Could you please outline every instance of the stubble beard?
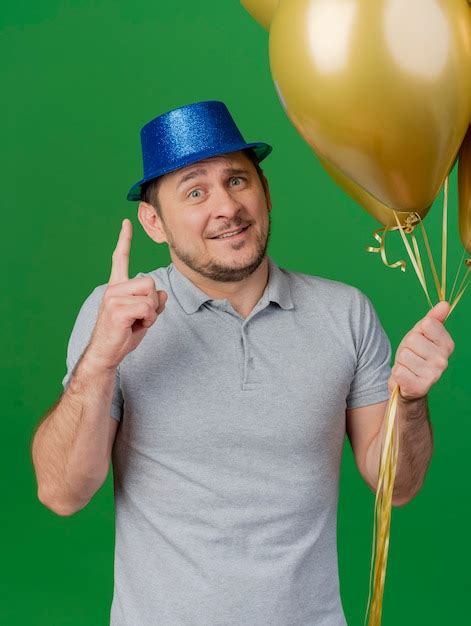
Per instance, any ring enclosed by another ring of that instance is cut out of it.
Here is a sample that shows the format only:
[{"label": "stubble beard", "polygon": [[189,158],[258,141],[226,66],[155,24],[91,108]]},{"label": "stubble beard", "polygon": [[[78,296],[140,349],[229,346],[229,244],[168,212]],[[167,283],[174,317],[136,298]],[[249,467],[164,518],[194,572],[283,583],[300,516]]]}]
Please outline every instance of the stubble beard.
[{"label": "stubble beard", "polygon": [[271,214],[268,212],[268,227],[266,233],[256,235],[256,247],[253,260],[241,267],[237,266],[224,265],[212,260],[205,263],[200,262],[197,257],[187,252],[175,243],[170,233],[166,231],[168,246],[176,257],[195,272],[211,280],[222,282],[238,282],[244,279],[253,273],[261,264],[266,254],[271,233]]}]

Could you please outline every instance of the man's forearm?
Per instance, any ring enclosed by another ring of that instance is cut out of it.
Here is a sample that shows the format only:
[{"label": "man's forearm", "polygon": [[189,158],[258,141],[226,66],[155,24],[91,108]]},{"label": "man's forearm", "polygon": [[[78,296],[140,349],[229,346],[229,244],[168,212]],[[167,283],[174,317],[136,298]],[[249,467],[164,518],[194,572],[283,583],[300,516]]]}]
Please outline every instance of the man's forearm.
[{"label": "man's forearm", "polygon": [[[398,400],[396,417],[399,427],[399,444],[398,457],[392,504],[397,505],[405,504],[417,494],[422,485],[431,459],[433,448],[433,434],[428,411],[428,397],[412,400],[406,400],[399,396]],[[367,470],[373,484],[377,485],[380,461],[381,445],[386,424],[384,419],[381,430],[369,446],[366,459]]]},{"label": "man's forearm", "polygon": [[71,378],[68,386],[57,403],[38,427],[33,439],[31,452],[38,485],[38,498],[47,506],[60,514],[68,514],[85,506],[95,492],[104,481],[108,471],[107,452],[110,427],[110,411],[116,370],[100,367],[86,349]]}]

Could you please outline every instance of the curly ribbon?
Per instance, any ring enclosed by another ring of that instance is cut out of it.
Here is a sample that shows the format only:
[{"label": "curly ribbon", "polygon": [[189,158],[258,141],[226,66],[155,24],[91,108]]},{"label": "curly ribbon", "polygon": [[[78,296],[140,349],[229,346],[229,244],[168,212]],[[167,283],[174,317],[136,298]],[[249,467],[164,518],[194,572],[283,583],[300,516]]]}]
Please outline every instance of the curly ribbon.
[{"label": "curly ribbon", "polygon": [[[403,259],[391,264],[387,261],[385,249],[385,240],[388,230],[393,230],[397,227],[392,228],[385,226],[384,228],[380,228],[374,231],[373,235],[380,245],[380,247],[376,248],[369,246],[366,247],[366,251],[376,253],[380,253],[383,263],[387,266],[391,268],[395,268],[400,266],[402,271],[405,271],[406,267],[406,263]],[[378,234],[384,231],[383,236]]]},{"label": "curly ribbon", "polygon": [[[366,251],[374,253],[380,253],[383,263],[388,267],[392,268],[401,267],[401,271],[405,271],[406,267],[406,263],[404,260],[400,260],[394,263],[389,263],[386,256],[385,245],[386,235],[388,231],[392,231],[404,228],[405,233],[413,233],[415,225],[420,218],[419,213],[411,212],[405,219],[406,223],[404,227],[400,226],[386,226],[382,228],[376,229],[373,233],[374,238],[379,242],[380,246],[379,248],[368,246],[366,247]],[[418,250],[415,241],[415,237],[413,237],[414,247]],[[382,237],[379,233],[383,233]]]},{"label": "curly ribbon", "polygon": [[[386,235],[388,231],[399,230],[405,246],[420,282],[423,288],[431,308],[433,306],[429,296],[421,257],[418,245],[415,236],[413,232],[416,224],[422,221],[418,213],[412,212],[407,216],[405,226],[402,226],[397,215],[396,211],[392,210],[398,226],[385,226],[374,231],[373,235],[380,244],[379,248],[367,246],[365,251],[376,253],[380,253],[383,263],[390,268],[395,268],[400,266],[403,272],[406,268],[406,263],[403,259],[393,263],[389,263],[386,256],[385,245]],[[405,233],[410,233],[414,250],[413,252],[406,237]],[[427,242],[427,248],[429,251],[428,240]],[[379,235],[383,232],[383,236]]]},{"label": "curly ribbon", "polygon": [[[380,463],[376,493],[373,535],[373,550],[370,571],[369,595],[365,620],[365,625],[369,614],[368,626],[381,626],[382,609],[390,536],[391,510],[399,447],[399,425],[396,419],[397,407],[400,388],[397,384],[393,390],[387,405],[384,419],[386,424],[381,444]],[[420,224],[439,300],[445,300],[446,286],[448,178],[444,182],[443,217],[442,226],[442,279],[440,284],[425,228],[418,213],[411,213],[407,218],[404,227],[400,224],[397,213],[393,211],[398,227],[386,227],[374,231],[374,236],[380,244],[379,248],[367,247],[366,251],[380,253],[384,264],[390,267],[399,267],[405,272],[405,261],[399,261],[393,264],[388,263],[385,250],[385,238],[388,230],[399,230],[410,259],[431,308],[433,307],[428,291],[421,256],[413,231],[417,223]],[[467,270],[460,284],[456,297],[450,304],[450,309],[445,322],[460,300],[470,282],[471,259],[465,259]],[[406,233],[411,234],[413,251],[407,239]],[[452,294],[458,277],[457,273],[453,286]],[[458,273],[461,266],[460,260]]]}]

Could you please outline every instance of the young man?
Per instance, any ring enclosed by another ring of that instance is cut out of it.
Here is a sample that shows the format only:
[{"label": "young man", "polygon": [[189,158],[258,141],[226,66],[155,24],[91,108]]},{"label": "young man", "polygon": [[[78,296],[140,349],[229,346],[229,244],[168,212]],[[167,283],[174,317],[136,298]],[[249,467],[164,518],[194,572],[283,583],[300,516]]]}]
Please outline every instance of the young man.
[{"label": "young man", "polygon": [[127,199],[139,201],[138,219],[151,240],[168,243],[172,264],[128,279],[131,222],[124,219],[113,259],[109,282],[95,288],[82,305],[69,342],[63,395],[35,434],[33,453],[40,501],[60,515],[69,515],[85,506],[105,480],[112,459],[116,513],[115,582],[110,624],[144,626],[286,626],[290,625],[345,626],[337,570],[336,529],[339,471],[344,438],[348,434],[360,473],[374,492],[376,487],[383,419],[390,390],[398,382],[402,391],[398,412],[402,435],[394,504],[405,504],[420,490],[432,452],[432,438],[425,394],[444,368],[454,344],[441,323],[450,305],[441,303],[412,329],[399,348],[395,368],[390,367],[391,347],[370,301],[359,289],[336,281],[282,269],[267,254],[271,205],[268,182],[258,164],[272,149],[265,143],[246,144],[224,103],[209,101],[178,108],[151,120],[141,131],[145,177],[131,188]]}]

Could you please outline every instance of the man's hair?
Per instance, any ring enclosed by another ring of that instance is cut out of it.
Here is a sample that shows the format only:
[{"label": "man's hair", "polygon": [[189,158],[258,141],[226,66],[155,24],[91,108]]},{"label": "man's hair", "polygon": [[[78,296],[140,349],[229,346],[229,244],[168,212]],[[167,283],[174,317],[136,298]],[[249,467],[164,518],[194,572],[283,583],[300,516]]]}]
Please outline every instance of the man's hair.
[{"label": "man's hair", "polygon": [[[160,176],[142,184],[141,189],[141,200],[150,204],[153,206],[158,216],[163,220],[161,206],[158,197],[158,189],[163,176]],[[265,188],[265,182],[263,178],[263,171],[259,164],[255,152],[251,149],[246,149],[244,152],[253,164],[256,170],[263,187]]]}]

